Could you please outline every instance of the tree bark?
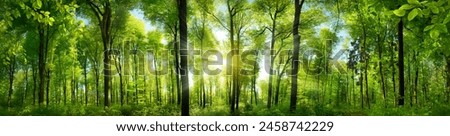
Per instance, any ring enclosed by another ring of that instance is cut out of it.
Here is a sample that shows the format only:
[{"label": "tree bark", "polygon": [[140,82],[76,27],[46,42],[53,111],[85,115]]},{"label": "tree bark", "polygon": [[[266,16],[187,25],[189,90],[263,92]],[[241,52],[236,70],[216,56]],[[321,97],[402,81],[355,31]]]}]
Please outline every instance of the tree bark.
[{"label": "tree bark", "polygon": [[50,89],[50,76],[51,70],[49,69],[48,68],[47,73],[46,77],[47,75],[47,80],[46,85],[47,83],[46,88],[46,106],[48,106],[50,101],[49,93]]},{"label": "tree bark", "polygon": [[447,94],[447,103],[450,103],[450,56],[447,56],[446,59],[447,67],[446,65],[447,71],[446,69],[446,74],[447,80],[446,78],[447,82],[446,80],[447,91],[446,96]]},{"label": "tree bark", "polygon": [[178,0],[178,14],[180,33],[180,48],[181,66],[180,70],[182,87],[182,96],[181,111],[181,115],[184,116],[189,116],[189,87],[188,66],[188,61],[187,54],[188,56],[187,47],[188,38],[187,23],[187,0]]},{"label": "tree bark", "polygon": [[87,56],[85,59],[84,74],[84,80],[85,84],[84,82],[85,86],[84,85],[85,88],[85,106],[87,106],[88,102],[88,89],[87,74]]},{"label": "tree bark", "polygon": [[15,59],[17,57],[13,56],[12,55],[12,60],[10,61],[9,72],[9,90],[7,103],[9,108],[10,107],[12,106],[11,103],[13,91],[14,76],[15,72],[15,62],[16,64]]},{"label": "tree bark", "polygon": [[404,93],[405,89],[404,82],[404,57],[403,48],[404,44],[403,37],[403,19],[400,19],[400,21],[398,24],[398,36],[399,44],[398,57],[399,79],[399,91],[398,106],[403,106],[404,104]]},{"label": "tree bark", "polygon": [[384,105],[385,109],[387,106],[386,89],[385,85],[385,81],[383,69],[382,57],[383,45],[381,41],[381,37],[382,36],[378,35],[378,50],[379,72],[381,79],[381,85],[383,93]]},{"label": "tree bark", "polygon": [[103,45],[103,60],[104,68],[103,66],[104,80],[104,106],[106,107],[110,106],[109,96],[110,84],[111,77],[110,76],[110,59],[109,52],[110,54],[109,46],[111,46],[111,37],[110,33],[111,23],[112,12],[111,8],[110,1],[103,1],[105,2],[100,5],[104,5],[103,8],[104,12],[100,11],[99,7],[93,2],[89,0],[89,5],[97,18],[101,32],[101,34]]},{"label": "tree bark", "polygon": [[290,108],[290,112],[294,112],[296,110],[297,98],[297,89],[298,85],[297,80],[297,76],[299,69],[299,57],[300,43],[301,37],[299,33],[299,28],[301,15],[301,11],[304,3],[307,0],[295,0],[295,12],[293,24],[293,28],[292,32],[294,37],[293,48],[293,52],[292,71],[291,75],[292,73],[291,89]]},{"label": "tree bark", "polygon": [[43,25],[39,25],[38,27],[39,37],[39,50],[38,57],[39,63],[38,61],[39,73],[39,86],[38,99],[39,107],[44,101],[44,96],[45,74],[45,64],[44,60],[45,46],[45,32],[43,27],[41,26]]}]

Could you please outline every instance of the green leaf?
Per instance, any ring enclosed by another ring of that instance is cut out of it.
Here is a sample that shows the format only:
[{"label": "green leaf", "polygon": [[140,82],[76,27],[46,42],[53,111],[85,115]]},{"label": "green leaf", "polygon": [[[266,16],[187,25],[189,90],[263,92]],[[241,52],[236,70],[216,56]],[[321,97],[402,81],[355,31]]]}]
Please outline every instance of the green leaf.
[{"label": "green leaf", "polygon": [[50,17],[48,20],[49,25],[52,26],[54,21],[55,21],[53,17]]},{"label": "green leaf", "polygon": [[408,14],[408,21],[410,21],[414,19],[418,14],[418,12],[419,12],[417,8],[413,10]]},{"label": "green leaf", "polygon": [[428,9],[424,9],[422,13],[426,16],[429,16],[430,14],[430,10]]},{"label": "green leaf", "polygon": [[432,30],[431,30],[430,34],[431,38],[435,39],[439,37],[440,33],[439,30],[435,29],[434,29]]},{"label": "green leaf", "polygon": [[450,14],[449,12],[443,22],[445,24],[449,23],[450,21]]},{"label": "green leaf", "polygon": [[409,10],[413,8],[413,6],[409,4],[405,4],[401,6],[400,9],[407,10]]},{"label": "green leaf", "polygon": [[435,14],[439,14],[439,8],[435,6],[431,6],[433,7],[430,7],[432,12]]},{"label": "green leaf", "polygon": [[440,32],[447,33],[447,29],[446,25],[442,24],[437,24],[435,27],[435,29],[439,30]]},{"label": "green leaf", "polygon": [[17,10],[13,10],[13,13],[14,17],[17,17],[15,18],[20,17],[20,12]]},{"label": "green leaf", "polygon": [[426,27],[425,26],[424,31],[428,31],[434,28],[436,26],[432,25],[430,25]]},{"label": "green leaf", "polygon": [[413,4],[418,5],[421,3],[417,0],[407,0],[409,4]]},{"label": "green leaf", "polygon": [[405,10],[399,9],[395,10],[392,12],[399,17],[403,17],[406,13]]},{"label": "green leaf", "polygon": [[32,3],[33,8],[38,9],[40,9],[42,7],[42,3],[41,0],[37,0]]}]

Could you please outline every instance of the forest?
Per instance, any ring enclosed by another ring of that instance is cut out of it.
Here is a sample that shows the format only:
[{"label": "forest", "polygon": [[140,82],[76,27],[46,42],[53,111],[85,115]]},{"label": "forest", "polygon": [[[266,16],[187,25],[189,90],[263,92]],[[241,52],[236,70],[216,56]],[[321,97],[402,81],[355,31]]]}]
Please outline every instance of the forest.
[{"label": "forest", "polygon": [[0,0],[0,115],[7,116],[297,116],[433,116],[450,115],[450,0],[251,0]]}]

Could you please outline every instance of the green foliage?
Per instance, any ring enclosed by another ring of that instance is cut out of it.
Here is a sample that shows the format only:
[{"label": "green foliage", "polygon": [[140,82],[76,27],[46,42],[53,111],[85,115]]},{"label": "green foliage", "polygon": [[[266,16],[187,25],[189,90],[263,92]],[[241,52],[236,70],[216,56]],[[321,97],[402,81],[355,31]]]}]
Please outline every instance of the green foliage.
[{"label": "green foliage", "polygon": [[[294,8],[291,0],[255,0],[251,1],[233,0],[193,0],[188,2],[188,48],[199,50],[218,50],[225,61],[232,45],[239,45],[240,53],[250,50],[258,50],[260,54],[247,56],[250,60],[256,60],[255,64],[239,63],[239,68],[252,71],[252,75],[232,76],[226,73],[229,66],[238,64],[224,61],[213,68],[222,68],[222,74],[210,75],[196,71],[190,78],[190,115],[223,116],[233,115],[256,116],[267,116],[314,115],[318,116],[405,115],[450,115],[450,77],[450,42],[449,38],[450,4],[448,0],[415,0],[397,1],[371,0],[307,1],[301,13],[300,30],[301,40],[300,48],[301,66],[297,83],[298,92],[297,111],[289,111],[292,78],[288,74],[291,68],[291,51],[294,39],[292,35]],[[0,109],[0,115],[21,115],[25,116],[42,115],[67,116],[132,116],[179,115],[180,109],[178,92],[180,87],[179,62],[179,51],[174,51],[180,44],[177,0],[84,0],[80,1],[60,0],[9,0],[0,2],[0,76]],[[399,39],[398,28],[400,20],[403,20],[405,79],[405,105],[398,107],[398,49]],[[188,64],[191,68],[202,69],[206,60],[217,59],[213,56],[206,58],[200,55],[188,56]],[[271,49],[282,52],[273,56],[271,67],[275,71],[270,84],[265,62],[269,59],[261,53]],[[44,97],[49,103],[38,103],[40,83],[44,83]],[[109,55],[111,75],[104,75],[105,54]],[[230,109],[232,95],[231,90],[239,90],[234,97],[240,107]],[[109,96],[104,96],[105,77],[110,78]],[[168,71],[163,75],[155,75],[151,68]],[[266,107],[269,95],[274,102],[272,107]],[[112,105],[103,107],[105,98]],[[268,95],[269,83],[274,94]],[[343,55],[333,56],[341,50]],[[111,8],[111,16],[105,13]],[[153,50],[158,54],[146,54]]]}]

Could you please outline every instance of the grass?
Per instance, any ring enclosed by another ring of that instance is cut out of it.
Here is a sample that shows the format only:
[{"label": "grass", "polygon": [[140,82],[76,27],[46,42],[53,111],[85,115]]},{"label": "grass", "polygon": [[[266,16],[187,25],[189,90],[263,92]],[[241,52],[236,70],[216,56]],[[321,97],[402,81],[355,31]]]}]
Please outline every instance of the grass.
[{"label": "grass", "polygon": [[[275,106],[268,110],[265,105],[262,104],[258,105],[247,105],[241,106],[239,110],[234,114],[230,114],[229,111],[228,106],[219,106],[200,108],[192,105],[190,111],[192,116],[228,116],[232,115],[245,116],[446,116],[450,115],[450,106],[444,105],[424,106],[428,108],[395,107],[391,108],[377,107],[373,107],[370,109],[363,109],[356,107],[351,108],[347,107],[334,107],[327,105],[316,105],[312,106],[306,105],[300,105],[294,113],[289,112],[289,104],[282,104]],[[178,106],[144,106],[128,105],[124,106],[116,105],[106,108],[94,106],[88,106],[76,105],[74,106],[31,106],[16,108],[10,108],[0,107],[0,115],[3,116],[178,116],[180,113]]]}]

